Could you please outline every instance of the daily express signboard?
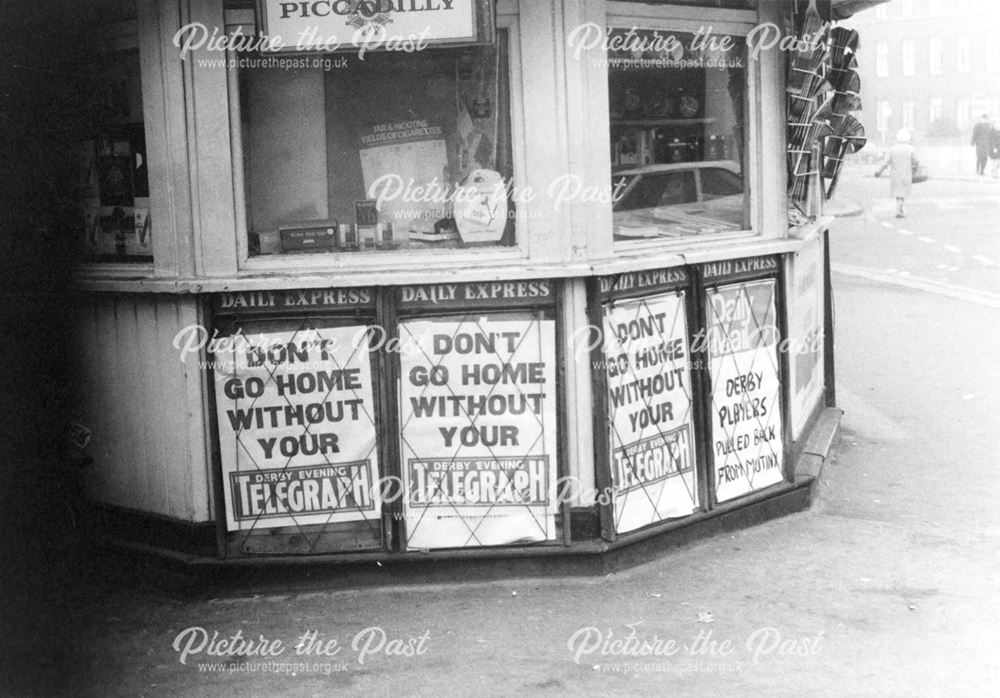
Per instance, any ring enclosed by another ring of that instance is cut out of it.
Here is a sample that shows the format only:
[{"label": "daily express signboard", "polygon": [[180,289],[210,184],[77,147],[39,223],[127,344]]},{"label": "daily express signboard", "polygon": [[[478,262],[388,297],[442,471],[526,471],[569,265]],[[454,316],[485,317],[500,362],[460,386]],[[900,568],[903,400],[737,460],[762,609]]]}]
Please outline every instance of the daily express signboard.
[{"label": "daily express signboard", "polygon": [[491,0],[258,0],[259,29],[269,37],[269,49],[281,51],[301,51],[378,50],[414,52],[431,45],[452,44],[488,43],[493,37],[492,8]]}]

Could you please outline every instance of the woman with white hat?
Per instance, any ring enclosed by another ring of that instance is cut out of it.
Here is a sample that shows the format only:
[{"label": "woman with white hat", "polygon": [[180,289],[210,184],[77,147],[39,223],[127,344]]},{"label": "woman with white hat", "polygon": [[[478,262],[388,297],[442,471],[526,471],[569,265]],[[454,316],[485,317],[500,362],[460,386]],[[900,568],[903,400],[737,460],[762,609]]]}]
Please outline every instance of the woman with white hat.
[{"label": "woman with white hat", "polygon": [[896,198],[896,218],[904,217],[903,205],[906,197],[910,194],[913,172],[916,168],[918,163],[914,148],[910,142],[911,138],[909,129],[899,129],[896,135],[896,142],[891,148],[885,161],[875,174],[876,177],[880,176],[885,169],[891,166],[891,194]]}]

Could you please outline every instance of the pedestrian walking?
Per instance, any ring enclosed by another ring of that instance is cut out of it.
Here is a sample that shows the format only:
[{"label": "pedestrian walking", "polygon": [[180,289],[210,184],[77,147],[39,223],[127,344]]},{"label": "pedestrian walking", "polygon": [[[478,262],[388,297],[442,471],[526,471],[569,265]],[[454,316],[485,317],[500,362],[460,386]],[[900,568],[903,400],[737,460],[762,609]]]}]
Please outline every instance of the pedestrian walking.
[{"label": "pedestrian walking", "polygon": [[987,162],[991,149],[993,138],[992,134],[994,129],[987,113],[983,113],[980,122],[976,123],[973,129],[971,143],[976,148],[976,165],[977,175],[984,175]]},{"label": "pedestrian walking", "polygon": [[896,218],[904,218],[904,201],[910,194],[912,183],[913,171],[917,168],[918,164],[914,148],[910,142],[912,137],[907,129],[902,129],[896,133],[896,140],[884,162],[874,175],[879,178],[886,168],[890,168],[891,181],[890,186],[892,196],[896,198]]},{"label": "pedestrian walking", "polygon": [[993,178],[1000,178],[1000,129],[993,126],[990,133],[991,137],[989,157],[990,161],[990,171]]}]

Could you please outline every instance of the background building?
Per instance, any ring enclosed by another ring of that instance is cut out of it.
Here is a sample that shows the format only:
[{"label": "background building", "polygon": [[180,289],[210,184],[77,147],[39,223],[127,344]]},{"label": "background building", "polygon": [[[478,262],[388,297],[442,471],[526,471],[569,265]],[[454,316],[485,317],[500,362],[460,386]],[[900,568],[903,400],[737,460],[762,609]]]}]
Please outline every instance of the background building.
[{"label": "background building", "polygon": [[[984,113],[1000,116],[1000,43],[995,36],[1000,7],[990,0],[894,0],[856,14],[847,24],[859,30],[861,41],[859,60],[864,107],[862,121],[873,145],[890,145],[899,128],[912,128],[917,142],[932,147],[967,145],[973,124]],[[966,159],[971,162],[971,151],[965,151]]]}]

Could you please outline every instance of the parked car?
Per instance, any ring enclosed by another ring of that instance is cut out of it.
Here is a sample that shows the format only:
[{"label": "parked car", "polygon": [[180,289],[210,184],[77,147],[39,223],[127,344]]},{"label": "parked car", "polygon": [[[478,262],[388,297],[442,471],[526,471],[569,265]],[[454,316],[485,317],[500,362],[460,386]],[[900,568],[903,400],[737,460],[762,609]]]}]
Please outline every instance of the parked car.
[{"label": "parked car", "polygon": [[650,237],[679,237],[746,229],[747,197],[739,165],[729,160],[648,165],[626,169],[612,173],[612,190],[616,195],[613,210],[615,236],[621,238]]}]

